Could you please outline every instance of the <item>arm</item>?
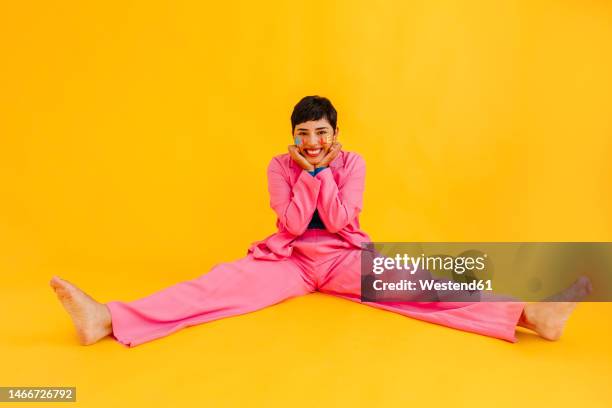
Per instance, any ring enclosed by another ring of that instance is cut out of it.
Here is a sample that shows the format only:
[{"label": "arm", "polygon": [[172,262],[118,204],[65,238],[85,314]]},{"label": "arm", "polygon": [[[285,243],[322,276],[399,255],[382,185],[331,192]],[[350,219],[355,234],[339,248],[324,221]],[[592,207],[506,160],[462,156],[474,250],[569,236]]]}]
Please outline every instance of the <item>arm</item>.
[{"label": "arm", "polygon": [[268,167],[268,187],[270,195],[270,205],[277,215],[281,223],[292,235],[299,236],[306,230],[316,208],[317,199],[320,190],[321,182],[311,175],[306,170],[302,170],[295,184],[291,187],[282,167],[277,158],[273,158]]},{"label": "arm", "polygon": [[365,162],[361,156],[357,156],[350,167],[348,178],[340,189],[338,187],[330,169],[325,169],[319,172],[314,178],[321,181],[320,193],[317,202],[317,208],[320,216],[328,231],[334,233],[342,229],[352,221],[362,209],[363,196],[365,177]]}]

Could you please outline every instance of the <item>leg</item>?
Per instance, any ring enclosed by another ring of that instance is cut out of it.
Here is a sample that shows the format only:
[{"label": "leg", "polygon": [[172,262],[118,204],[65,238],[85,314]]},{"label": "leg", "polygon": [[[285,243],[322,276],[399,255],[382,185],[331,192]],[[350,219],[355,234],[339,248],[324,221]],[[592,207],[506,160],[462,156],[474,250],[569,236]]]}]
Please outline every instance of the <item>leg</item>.
[{"label": "leg", "polygon": [[[515,329],[526,304],[518,302],[400,302],[362,302],[367,305],[394,312],[418,319],[454,328],[515,342]],[[319,291],[348,299],[352,301],[361,302],[361,250],[357,249],[349,249],[339,256],[330,269],[326,278],[321,286]]]},{"label": "leg", "polygon": [[[389,302],[382,303],[368,302],[362,303],[375,307],[391,311],[422,320],[459,329],[502,339],[512,342],[516,341],[515,331],[517,325],[531,329],[546,340],[557,340],[561,335],[567,319],[576,306],[576,302],[589,294],[592,289],[589,279],[583,276],[563,292],[545,302],[527,304],[523,302]],[[320,291],[355,301],[361,302],[361,249],[350,250],[339,256],[329,272]]]},{"label": "leg", "polygon": [[249,255],[238,260],[215,265],[209,272],[197,278],[176,284],[141,299],[129,302],[113,301],[106,303],[112,319],[112,336],[123,344],[132,347],[167,335],[183,328],[222,318],[251,312],[296,296],[307,294],[313,291],[312,287],[303,279],[301,270],[290,258],[280,261],[257,260]]}]

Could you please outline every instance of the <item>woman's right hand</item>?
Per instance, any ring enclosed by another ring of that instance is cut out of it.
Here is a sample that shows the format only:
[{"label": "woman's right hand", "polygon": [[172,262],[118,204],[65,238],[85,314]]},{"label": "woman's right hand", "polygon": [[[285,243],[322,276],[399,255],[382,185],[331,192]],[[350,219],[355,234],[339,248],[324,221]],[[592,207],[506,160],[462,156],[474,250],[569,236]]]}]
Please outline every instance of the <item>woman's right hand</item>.
[{"label": "woman's right hand", "polygon": [[294,145],[289,145],[288,148],[289,153],[292,159],[303,169],[308,171],[312,171],[314,170],[314,166],[308,162],[304,156],[300,154],[299,149]]}]

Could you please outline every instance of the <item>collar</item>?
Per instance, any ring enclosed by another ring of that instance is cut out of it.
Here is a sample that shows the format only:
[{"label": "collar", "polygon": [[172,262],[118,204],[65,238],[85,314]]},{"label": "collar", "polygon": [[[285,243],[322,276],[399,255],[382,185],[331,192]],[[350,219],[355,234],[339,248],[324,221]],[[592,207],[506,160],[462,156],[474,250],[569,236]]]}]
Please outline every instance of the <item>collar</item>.
[{"label": "collar", "polygon": [[[338,155],[335,159],[330,162],[328,166],[333,169],[336,169],[344,166],[344,158],[345,152],[341,149]],[[295,161],[289,157],[290,165],[291,168],[299,168],[299,167]]]}]

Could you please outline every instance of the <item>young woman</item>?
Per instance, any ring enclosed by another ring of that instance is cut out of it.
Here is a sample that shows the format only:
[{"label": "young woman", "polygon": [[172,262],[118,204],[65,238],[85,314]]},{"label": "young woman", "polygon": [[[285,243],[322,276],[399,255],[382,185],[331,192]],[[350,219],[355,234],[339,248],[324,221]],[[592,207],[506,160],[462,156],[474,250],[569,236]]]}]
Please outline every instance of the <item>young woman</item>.
[{"label": "young woman", "polygon": [[[178,283],[141,299],[129,302],[115,301],[100,303],[66,280],[54,276],[50,283],[74,323],[81,344],[90,345],[109,335],[130,348],[164,336],[183,328],[222,318],[251,312],[280,302],[286,299],[318,291],[360,302],[361,266],[361,243],[371,240],[360,228],[358,215],[362,208],[365,172],[365,162],[359,154],[342,150],[338,138],[337,113],[329,99],[317,96],[306,96],[295,106],[291,117],[294,145],[290,145],[287,153],[274,157],[269,164],[267,173],[271,207],[277,215],[277,232],[250,245],[246,256],[235,261],[215,265],[209,272],[194,279]],[[517,325],[531,329],[545,339],[556,340],[561,334],[567,319],[575,306],[575,302],[538,303],[502,302],[455,303],[435,302],[387,303],[363,302],[369,305],[426,321],[514,342]],[[578,280],[571,289],[575,293],[587,293],[590,289],[589,281]]]}]

